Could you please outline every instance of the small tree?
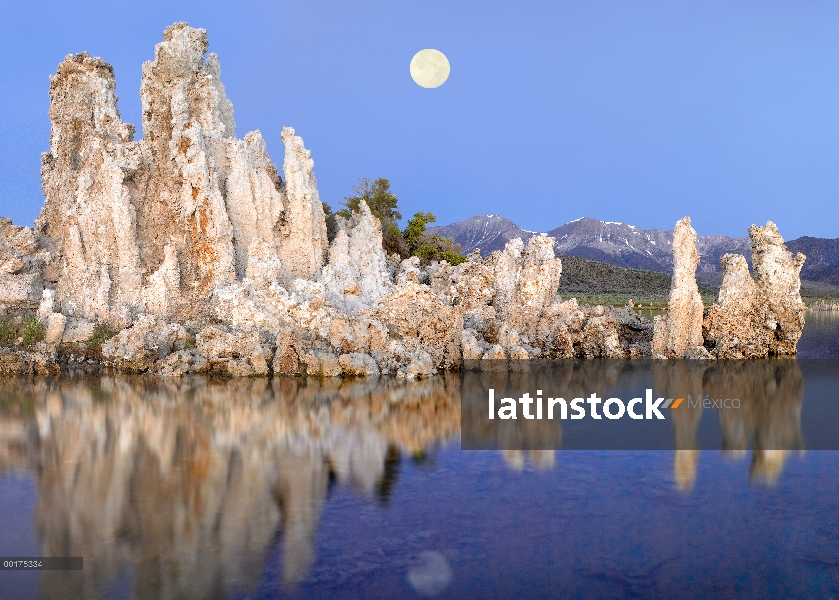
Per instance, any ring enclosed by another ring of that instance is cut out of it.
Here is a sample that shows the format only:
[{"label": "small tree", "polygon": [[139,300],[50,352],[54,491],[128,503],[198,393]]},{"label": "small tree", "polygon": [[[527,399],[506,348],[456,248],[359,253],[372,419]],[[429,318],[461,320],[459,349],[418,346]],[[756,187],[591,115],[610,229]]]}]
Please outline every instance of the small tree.
[{"label": "small tree", "polygon": [[374,181],[364,177],[359,184],[353,187],[353,191],[357,192],[355,196],[345,198],[345,208],[338,213],[346,218],[350,218],[350,211],[359,212],[361,199],[365,201],[373,214],[383,221],[389,221],[396,222],[402,218],[397,209],[398,200],[390,190],[389,180],[385,178],[379,178]]},{"label": "small tree", "polygon": [[359,213],[361,200],[365,201],[371,212],[381,221],[383,234],[383,247],[389,254],[396,253],[403,257],[408,256],[408,250],[397,223],[402,217],[397,208],[398,199],[390,190],[390,184],[388,179],[380,178],[373,181],[364,177],[359,185],[352,187],[357,195],[345,198],[345,209],[340,210],[337,214],[345,218],[350,219],[352,213]]},{"label": "small tree", "polygon": [[436,222],[436,216],[429,212],[423,213],[418,211],[409,222],[403,232],[403,236],[411,252],[415,250],[426,229],[426,224]]},{"label": "small tree", "polygon": [[454,243],[452,239],[439,236],[431,236],[423,234],[420,238],[416,247],[412,254],[419,257],[424,261],[440,261],[444,260],[453,265],[457,265],[465,261],[466,257],[462,253],[461,245]]},{"label": "small tree", "polygon": [[436,216],[430,212],[417,212],[408,222],[404,231],[400,231],[396,222],[402,218],[398,210],[398,200],[390,190],[390,184],[387,179],[381,178],[374,181],[366,178],[353,188],[357,195],[345,198],[344,208],[334,214],[328,205],[324,204],[324,209],[329,239],[333,240],[337,232],[336,215],[348,219],[355,213],[360,212],[361,200],[366,201],[371,213],[381,220],[383,236],[383,248],[390,254],[397,253],[402,259],[412,256],[418,256],[425,262],[436,260],[445,260],[452,264],[459,264],[466,259],[461,253],[461,248],[450,239],[426,234],[426,224],[436,222]]},{"label": "small tree", "polygon": [[429,212],[423,213],[418,211],[408,223],[402,234],[412,256],[417,256],[425,262],[445,260],[451,264],[456,265],[463,262],[467,259],[462,255],[460,245],[454,243],[452,239],[439,236],[425,234],[427,224],[435,222],[437,217]]}]

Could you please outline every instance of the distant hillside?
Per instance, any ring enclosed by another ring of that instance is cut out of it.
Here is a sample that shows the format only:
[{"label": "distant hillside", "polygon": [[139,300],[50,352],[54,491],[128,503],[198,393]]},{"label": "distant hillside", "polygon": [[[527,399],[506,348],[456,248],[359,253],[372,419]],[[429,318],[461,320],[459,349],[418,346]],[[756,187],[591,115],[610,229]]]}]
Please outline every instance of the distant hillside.
[{"label": "distant hillside", "polygon": [[[589,259],[567,255],[560,257],[562,261],[562,274],[558,291],[562,298],[576,297],[582,303],[624,305],[630,297],[636,305],[641,304],[645,306],[665,306],[668,300],[671,282],[671,276],[656,271],[624,268]],[[700,291],[706,304],[713,302],[719,289],[701,287]]]},{"label": "distant hillside", "polygon": [[[562,298],[576,297],[580,303],[624,305],[628,298],[632,298],[636,305],[653,306],[665,306],[668,300],[671,282],[671,276],[658,272],[639,269],[628,269],[589,259],[566,255],[560,257],[562,261],[562,274],[558,291]],[[801,294],[808,305],[818,300],[839,298],[839,286],[816,282],[802,281]],[[719,283],[708,285],[699,281],[700,292],[707,306],[717,299]],[[715,274],[720,281],[722,274]]]},{"label": "distant hillside", "polygon": [[807,258],[801,272],[802,278],[809,280],[827,283],[839,286],[839,239],[828,239],[805,236],[785,243],[787,247],[791,252],[802,252]]},{"label": "distant hillside", "polygon": [[560,294],[571,292],[596,293],[653,294],[651,295],[669,294],[671,282],[671,277],[665,274],[648,270],[623,268],[597,261],[573,256],[560,256],[562,263],[562,272],[559,289]]},{"label": "distant hillside", "polygon": [[474,216],[460,222],[445,226],[428,227],[427,232],[431,235],[435,235],[453,239],[456,243],[460,244],[465,255],[480,247],[482,255],[486,256],[497,250],[502,250],[508,241],[517,237],[526,242],[535,233],[522,229],[509,219],[496,215],[487,215],[485,216]]},{"label": "distant hillside", "polygon": [[[615,222],[606,222],[584,217],[546,232],[556,239],[555,252],[560,255],[590,259],[624,268],[650,270],[670,275],[672,268],[672,232],[656,229],[643,230],[631,225]],[[500,249],[512,238],[521,237],[525,242],[535,233],[520,228],[511,220],[495,215],[472,217],[464,221],[445,226],[430,228],[430,232],[450,238],[461,245],[465,254],[479,248],[483,256]],[[839,286],[839,239],[803,237],[786,242],[790,251],[804,253],[807,257],[802,273],[802,279]],[[741,254],[751,261],[751,247],[749,237],[709,236],[697,236],[697,246],[700,256],[697,279],[701,286],[719,286],[721,279],[720,258],[727,253]]]}]

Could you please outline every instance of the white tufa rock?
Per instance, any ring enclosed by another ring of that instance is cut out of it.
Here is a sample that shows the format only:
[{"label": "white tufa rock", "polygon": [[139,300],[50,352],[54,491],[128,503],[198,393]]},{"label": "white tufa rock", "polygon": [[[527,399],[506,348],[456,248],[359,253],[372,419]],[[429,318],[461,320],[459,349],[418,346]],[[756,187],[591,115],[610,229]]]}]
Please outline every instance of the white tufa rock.
[{"label": "white tufa rock", "polygon": [[180,300],[180,271],[175,247],[168,243],[164,249],[164,259],[160,266],[149,278],[148,286],[144,290],[147,312],[159,315],[167,315],[175,311]]},{"label": "white tufa rock", "polygon": [[67,319],[67,317],[59,313],[51,313],[46,320],[46,329],[44,341],[49,345],[54,346],[61,342]]},{"label": "white tufa rock", "polygon": [[[296,277],[312,278],[322,265],[327,244],[324,214],[317,194],[310,155],[292,129],[282,131],[287,154],[283,172],[289,181],[288,193],[258,131],[236,140],[232,106],[221,83],[218,58],[212,53],[203,60],[208,47],[206,32],[179,22],[165,29],[164,40],[155,47],[155,59],[144,64],[141,91],[144,138],[133,143],[133,127],[121,121],[116,102],[113,68],[102,60],[83,54],[67,57],[52,80],[50,114],[53,126],[50,152],[43,156],[42,179],[47,201],[35,227],[45,248],[51,252],[49,266],[56,275],[56,304],[64,314],[91,319],[118,321],[144,311],[176,318],[212,314],[211,291],[246,278],[249,265],[274,255],[281,280],[289,283]],[[248,260],[252,246],[260,253],[258,260]],[[268,284],[264,268],[256,279]]]},{"label": "white tufa rock", "polygon": [[674,267],[667,316],[656,318],[652,344],[653,353],[656,358],[699,358],[708,355],[703,346],[702,325],[704,307],[694,274],[699,261],[699,255],[696,249],[696,232],[691,226],[690,217],[684,217],[676,223],[673,236]]},{"label": "white tufa rock", "polygon": [[45,322],[54,311],[54,302],[55,294],[54,290],[48,289],[43,290],[41,299],[37,313],[38,321]]},{"label": "white tufa rock", "polygon": [[296,278],[311,279],[323,264],[328,245],[325,217],[317,189],[310,152],[304,148],[302,138],[296,136],[294,128],[286,127],[282,129],[282,138],[286,150],[283,171],[286,181],[288,204],[285,215],[286,224],[280,237],[278,254],[282,263],[282,280],[288,282]]},{"label": "white tufa rock", "polygon": [[752,256],[755,274],[755,279],[750,275],[745,258],[741,255],[727,254],[721,260],[724,276],[718,299],[709,310],[703,324],[703,333],[716,358],[760,358],[772,355],[795,355],[797,343],[803,331],[805,307],[800,295],[800,271],[806,258],[800,253],[793,257],[787,250],[775,224],[770,221],[765,227],[751,226],[749,232],[752,242]]},{"label": "white tufa rock", "polygon": [[268,244],[261,238],[255,238],[248,249],[246,275],[255,289],[267,290],[273,284],[277,283],[280,276],[281,268],[281,263],[279,258],[272,252]]},{"label": "white tufa rock", "polygon": [[151,61],[143,65],[141,87],[143,139],[133,142],[134,127],[120,120],[112,66],[85,53],[65,57],[50,83],[51,150],[42,156],[42,183],[47,200],[34,229],[15,227],[7,218],[0,221],[0,311],[38,310],[38,318],[47,325],[47,345],[87,343],[100,320],[121,331],[102,346],[103,363],[125,370],[150,371],[169,376],[208,372],[237,376],[308,375],[324,377],[393,375],[415,380],[461,365],[463,360],[496,359],[498,368],[526,369],[528,358],[708,357],[705,345],[718,357],[793,354],[804,323],[799,274],[804,256],[791,257],[773,223],[750,229],[756,280],[751,280],[743,257],[724,256],[724,280],[718,301],[705,318],[695,278],[698,256],[689,217],[680,220],[674,232],[674,268],[668,316],[652,323],[627,308],[581,306],[556,295],[563,265],[554,253],[555,240],[542,234],[510,240],[503,250],[484,258],[474,252],[460,265],[385,255],[381,224],[364,201],[349,220],[337,219],[338,233],[330,245],[309,151],[291,127],[282,130],[285,153],[281,177],[258,130],[237,139],[232,107],[221,82],[218,56],[209,53],[206,31],[178,22],[166,29]]},{"label": "white tufa rock", "polygon": [[339,230],[329,250],[329,262],[322,270],[321,279],[324,283],[328,300],[338,308],[351,312],[373,304],[392,287],[385,251],[382,246],[382,234],[381,223],[370,211],[365,201],[361,200],[359,212],[353,215],[347,227]]}]

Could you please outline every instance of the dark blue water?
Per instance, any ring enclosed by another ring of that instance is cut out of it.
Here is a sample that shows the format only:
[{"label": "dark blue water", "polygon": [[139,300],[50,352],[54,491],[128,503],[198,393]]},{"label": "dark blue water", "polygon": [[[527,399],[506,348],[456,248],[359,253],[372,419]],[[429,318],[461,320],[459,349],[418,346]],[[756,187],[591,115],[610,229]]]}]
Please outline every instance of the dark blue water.
[{"label": "dark blue water", "polygon": [[[451,375],[409,385],[400,382],[206,381],[201,379],[167,382],[119,376],[91,376],[50,381],[5,380],[0,390],[0,555],[84,556],[84,572],[0,572],[0,598],[512,598],[786,598],[839,596],[839,453],[827,451],[460,451],[460,379]],[[801,344],[802,355],[835,351],[838,319],[811,320]],[[839,372],[810,376],[804,368],[799,402],[805,415],[810,399],[839,391]]]}]

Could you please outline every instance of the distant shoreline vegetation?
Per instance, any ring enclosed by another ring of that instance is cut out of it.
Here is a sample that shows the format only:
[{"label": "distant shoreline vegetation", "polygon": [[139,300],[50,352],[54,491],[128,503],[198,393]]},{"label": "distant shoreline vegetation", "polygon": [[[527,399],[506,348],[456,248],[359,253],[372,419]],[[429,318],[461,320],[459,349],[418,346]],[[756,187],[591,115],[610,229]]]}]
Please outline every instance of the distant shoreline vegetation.
[{"label": "distant shoreline vegetation", "polygon": [[404,230],[400,230],[397,223],[403,217],[398,210],[398,199],[390,190],[389,179],[383,178],[372,180],[364,177],[353,189],[356,195],[345,198],[344,207],[335,213],[328,204],[323,203],[329,241],[332,242],[340,228],[338,218],[349,220],[353,213],[359,213],[361,200],[365,201],[371,212],[380,220],[382,227],[382,246],[389,255],[396,254],[403,259],[413,256],[419,257],[423,264],[444,260],[453,265],[458,265],[466,260],[460,245],[453,242],[451,238],[426,234],[426,224],[436,222],[436,216],[430,212],[417,212],[408,222]]},{"label": "distant shoreline vegetation", "polygon": [[[631,300],[635,308],[667,310],[670,291],[671,279],[669,275],[655,271],[620,267],[590,259],[567,255],[560,255],[563,269],[558,290],[559,295],[564,299],[576,298],[579,304],[596,305],[600,304],[623,307]],[[802,299],[811,310],[826,310],[826,306],[839,306],[839,295],[835,291],[834,286],[812,282],[803,281],[801,288]],[[719,293],[719,286],[700,286],[699,291],[706,308],[715,302]]]},{"label": "distant shoreline vegetation", "polygon": [[[625,306],[630,299],[636,308],[653,309],[666,309],[668,304],[672,277],[666,274],[654,271],[619,267],[598,261],[569,255],[560,255],[562,270],[558,292],[563,299],[576,298],[579,304],[598,305]],[[719,289],[700,286],[699,290],[706,307],[712,305],[718,294]]]}]

